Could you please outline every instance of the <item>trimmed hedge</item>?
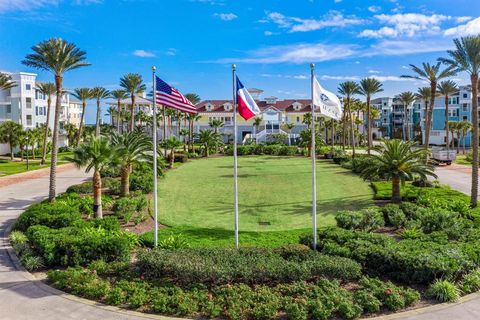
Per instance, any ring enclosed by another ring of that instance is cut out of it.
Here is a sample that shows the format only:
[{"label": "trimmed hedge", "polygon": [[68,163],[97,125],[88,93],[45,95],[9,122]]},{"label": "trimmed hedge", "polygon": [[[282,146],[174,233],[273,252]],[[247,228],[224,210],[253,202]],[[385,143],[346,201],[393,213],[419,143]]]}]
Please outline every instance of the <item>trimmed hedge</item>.
[{"label": "trimmed hedge", "polygon": [[206,249],[181,249],[173,251],[160,249],[139,251],[137,265],[139,269],[148,279],[159,280],[167,277],[178,283],[187,284],[203,283],[208,284],[247,283],[251,284],[288,282],[311,279],[318,277],[325,277],[349,280],[358,279],[361,275],[361,268],[359,264],[349,259],[338,257],[332,257],[312,252],[307,253],[304,246],[290,251],[288,256],[272,249],[244,248],[237,250],[232,248]]},{"label": "trimmed hedge", "polygon": [[59,228],[68,227],[76,221],[81,220],[81,215],[78,207],[73,206],[73,207],[68,204],[60,203],[54,202],[56,203],[41,203],[35,204],[28,208],[17,220],[14,226],[14,230],[26,231],[30,226],[37,225],[41,225],[53,228]]},{"label": "trimmed hedge", "polygon": [[[279,144],[248,144],[246,145],[239,145],[237,148],[237,153],[239,156],[246,155],[264,155],[287,156],[293,156],[299,154],[301,154],[301,150],[296,146],[291,146]],[[229,155],[233,155],[233,150],[231,146],[228,146],[225,151],[225,154]]]}]

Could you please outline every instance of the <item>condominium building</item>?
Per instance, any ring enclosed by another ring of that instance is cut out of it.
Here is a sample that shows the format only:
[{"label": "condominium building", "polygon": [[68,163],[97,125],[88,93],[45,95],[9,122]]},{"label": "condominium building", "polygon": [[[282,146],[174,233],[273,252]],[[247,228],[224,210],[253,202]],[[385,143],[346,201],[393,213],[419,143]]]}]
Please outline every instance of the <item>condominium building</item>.
[{"label": "condominium building", "polygon": [[[16,86],[7,90],[0,90],[0,123],[7,121],[13,121],[22,125],[24,129],[32,129],[41,125],[47,122],[47,97],[37,90],[37,75],[33,73],[18,72],[10,74],[12,78],[15,82]],[[67,92],[62,98],[62,108],[60,114],[60,146],[67,146],[67,141],[63,127],[67,123],[75,123],[78,127],[82,113],[81,102],[72,99]],[[56,101],[56,97],[52,96],[52,110],[49,121],[49,126],[53,128],[54,118],[54,108]],[[0,144],[0,155],[9,152],[8,146]]]}]

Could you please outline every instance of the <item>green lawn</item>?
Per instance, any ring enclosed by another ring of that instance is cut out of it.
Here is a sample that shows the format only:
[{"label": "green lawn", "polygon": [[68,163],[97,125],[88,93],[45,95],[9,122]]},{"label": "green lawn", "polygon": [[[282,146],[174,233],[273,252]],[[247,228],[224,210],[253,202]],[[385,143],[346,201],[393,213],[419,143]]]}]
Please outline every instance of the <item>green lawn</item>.
[{"label": "green lawn", "polygon": [[[25,172],[27,171],[26,160],[20,161],[0,160],[0,177]],[[29,171],[45,168],[49,168],[50,162],[48,159],[45,165],[40,165],[41,157],[35,160],[29,159]],[[59,153],[58,164],[62,164],[66,163],[65,157],[73,155],[69,152]],[[51,158],[49,155],[47,159]]]},{"label": "green lawn", "polygon": [[[307,228],[311,227],[311,162],[308,158],[292,157],[252,156],[239,158],[239,225],[241,231],[275,231]],[[233,180],[232,157],[221,157],[192,161],[167,173],[159,184],[159,221],[169,226],[187,226],[220,230],[233,230]],[[333,225],[335,213],[341,210],[364,208],[373,204],[373,192],[366,182],[342,167],[326,161],[319,161],[317,173],[318,226]]]}]

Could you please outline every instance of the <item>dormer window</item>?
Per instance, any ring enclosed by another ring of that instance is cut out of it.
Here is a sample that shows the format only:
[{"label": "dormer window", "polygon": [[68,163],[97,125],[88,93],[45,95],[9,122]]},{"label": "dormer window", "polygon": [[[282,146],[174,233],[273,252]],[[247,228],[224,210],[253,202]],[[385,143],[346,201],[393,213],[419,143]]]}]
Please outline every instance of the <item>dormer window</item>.
[{"label": "dormer window", "polygon": [[302,108],[302,104],[298,102],[294,102],[292,106],[294,107],[292,108],[296,111],[298,111]]},{"label": "dormer window", "polygon": [[266,98],[265,99],[266,103],[270,105],[272,105],[276,104],[276,103],[278,99],[277,97],[268,97]]},{"label": "dormer window", "polygon": [[206,104],[205,107],[206,111],[211,112],[209,111],[213,111],[214,105],[210,103]]},{"label": "dormer window", "polygon": [[232,111],[233,107],[231,103],[228,102],[223,105],[225,111]]}]

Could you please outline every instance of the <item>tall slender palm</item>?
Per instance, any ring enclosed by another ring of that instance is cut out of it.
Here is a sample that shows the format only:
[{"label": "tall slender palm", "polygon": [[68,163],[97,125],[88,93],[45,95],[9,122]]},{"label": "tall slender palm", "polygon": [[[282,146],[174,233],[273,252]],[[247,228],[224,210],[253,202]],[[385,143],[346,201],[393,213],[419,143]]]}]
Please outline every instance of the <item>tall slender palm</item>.
[{"label": "tall slender palm", "polygon": [[403,103],[404,107],[404,117],[402,127],[403,125],[403,139],[407,140],[408,142],[410,139],[410,119],[408,110],[409,106],[410,106],[415,102],[416,98],[415,94],[409,91],[407,91],[398,95],[398,99]]},{"label": "tall slender palm", "polygon": [[52,72],[54,76],[56,88],[56,100],[52,146],[49,194],[49,200],[54,202],[56,195],[56,173],[58,149],[59,131],[60,114],[62,110],[63,82],[64,73],[76,69],[90,65],[86,60],[86,52],[82,51],[74,44],[59,38],[53,38],[48,40],[43,41],[32,47],[34,53],[28,54],[22,63],[28,66]]},{"label": "tall slender palm", "polygon": [[87,104],[87,100],[90,100],[92,97],[92,90],[89,88],[75,88],[73,92],[73,96],[82,102],[82,112],[81,114],[79,127],[78,134],[76,141],[77,145],[78,143],[82,137],[85,118],[85,113]]},{"label": "tall slender palm", "polygon": [[93,208],[95,218],[103,219],[102,200],[102,188],[101,171],[115,164],[117,160],[115,150],[111,145],[109,139],[103,136],[97,137],[92,136],[84,143],[73,150],[73,155],[66,159],[73,163],[79,168],[84,167],[86,172],[94,171],[92,179],[93,185],[93,199],[94,197]]},{"label": "tall slender palm", "polygon": [[478,152],[479,148],[478,110],[478,80],[480,68],[480,35],[478,35],[454,40],[455,49],[446,51],[450,58],[441,58],[440,61],[446,64],[446,65],[459,71],[467,72],[470,76],[472,91],[472,145],[473,149],[472,172],[471,205],[473,207],[477,207],[478,199],[478,178],[479,156]]},{"label": "tall slender palm", "polygon": [[129,73],[125,75],[120,79],[120,86],[126,90],[127,94],[129,94],[131,99],[130,120],[129,131],[133,131],[135,126],[135,115],[136,99],[136,95],[142,94],[146,90],[146,86],[143,82],[142,75],[133,73]]},{"label": "tall slender palm", "polygon": [[[345,96],[345,111],[347,116],[348,116],[350,128],[350,136],[353,154],[353,158],[355,155],[355,148],[354,125],[354,121],[352,113],[351,104],[353,95],[360,93],[360,87],[356,82],[352,81],[347,81],[339,84],[338,92]],[[346,122],[344,122],[344,134],[346,131]]]},{"label": "tall slender palm", "polygon": [[457,85],[454,81],[450,80],[446,80],[438,84],[438,93],[444,96],[445,98],[445,120],[446,142],[446,146],[447,152],[449,149],[449,129],[448,125],[449,121],[449,99],[452,94],[456,93],[459,89]]},{"label": "tall slender palm", "polygon": [[7,74],[3,73],[0,72],[0,90],[5,90],[10,89],[17,86],[16,82],[12,80],[11,76]]},{"label": "tall slender palm", "polygon": [[[128,96],[127,92],[124,90],[119,89],[111,91],[111,97],[115,99],[117,103],[117,121],[116,125],[117,129],[117,132],[121,132],[121,124],[123,124],[123,121],[121,116],[122,112],[122,103],[121,105],[122,100],[126,99]],[[122,125],[122,129],[123,131],[123,127]]]},{"label": "tall slender palm", "polygon": [[21,124],[14,122],[9,120],[0,124],[0,142],[9,144],[10,152],[10,157],[12,161],[14,158],[14,153],[13,151],[14,147],[18,145],[18,140],[19,136],[23,129]]},{"label": "tall slender palm", "polygon": [[422,88],[418,88],[416,95],[417,99],[418,99],[424,102],[424,117],[426,120],[429,102],[431,97],[430,92],[430,87],[420,87]]},{"label": "tall slender palm", "polygon": [[426,113],[425,136],[425,147],[428,151],[430,139],[430,134],[432,123],[434,103],[435,103],[435,98],[437,94],[437,85],[440,80],[450,77],[454,76],[457,72],[455,66],[447,66],[444,70],[440,70],[441,62],[432,65],[428,63],[423,63],[421,68],[414,65],[410,64],[411,69],[416,74],[412,75],[402,75],[402,77],[416,79],[426,81],[430,84],[430,96],[429,105]]},{"label": "tall slender palm", "polygon": [[207,130],[202,130],[197,134],[196,135],[197,140],[198,139],[199,143],[203,144],[204,148],[204,156],[208,158],[209,156],[209,149],[212,145],[216,145],[218,143],[219,139],[219,135],[214,133],[214,131],[210,129],[205,129]]},{"label": "tall slender palm", "polygon": [[185,93],[185,98],[189,100],[193,105],[199,104],[201,100],[198,94],[192,93],[187,93],[186,95]]},{"label": "tall slender palm", "polygon": [[96,114],[96,126],[95,133],[96,137],[100,137],[100,132],[101,112],[101,101],[102,99],[106,99],[110,97],[110,92],[106,89],[102,87],[96,87],[91,90],[92,98],[96,100],[97,111]]},{"label": "tall slender palm", "polygon": [[49,132],[50,126],[49,128],[50,118],[51,108],[52,96],[55,94],[56,90],[55,84],[50,82],[45,82],[47,83],[39,83],[37,84],[37,88],[38,92],[39,92],[47,97],[47,106],[46,125],[44,129],[44,135],[42,147],[42,154],[41,165],[44,165],[46,161],[47,145],[48,134]]},{"label": "tall slender palm", "polygon": [[182,128],[179,133],[180,136],[183,137],[184,151],[187,151],[187,138],[189,134],[189,130],[186,128]]},{"label": "tall slender palm", "polygon": [[129,178],[132,167],[135,164],[148,161],[148,154],[152,148],[152,142],[145,134],[134,131],[122,134],[116,133],[112,136],[112,145],[115,149],[121,166],[121,195],[125,196],[129,194]]},{"label": "tall slender palm", "polygon": [[377,153],[370,155],[374,163],[370,163],[363,168],[361,173],[363,177],[369,179],[376,178],[380,178],[392,181],[392,202],[401,202],[401,182],[407,180],[412,180],[414,176],[418,176],[425,181],[428,176],[436,177],[433,166],[424,162],[427,150],[422,149],[412,150],[414,143],[395,139],[393,140],[384,140],[382,144],[373,148]]},{"label": "tall slender palm", "polygon": [[169,151],[168,159],[169,161],[169,168],[172,169],[174,165],[175,155],[175,150],[180,147],[182,146],[182,142],[174,136],[172,136],[167,139],[164,140],[161,144],[161,145],[164,149]]},{"label": "tall slender palm", "polygon": [[70,147],[75,145],[75,140],[78,135],[78,129],[75,124],[71,123],[67,123],[64,125],[64,129],[66,133],[68,144]]},{"label": "tall slender palm", "polygon": [[463,145],[462,150],[463,152],[461,153],[465,154],[466,150],[465,142],[466,136],[468,133],[472,128],[472,124],[468,121],[461,121],[462,125],[461,124],[462,137],[462,141],[463,141],[462,145]]},{"label": "tall slender palm", "polygon": [[366,96],[367,112],[367,130],[368,150],[368,154],[370,154],[370,150],[372,146],[372,129],[371,106],[371,97],[375,94],[383,91],[382,84],[380,81],[375,78],[365,78],[360,81],[360,86],[359,90],[360,94]]},{"label": "tall slender palm", "polygon": [[188,115],[189,125],[189,138],[190,148],[191,152],[195,152],[194,147],[194,127],[194,123],[200,120],[201,118],[202,117],[198,114],[190,114]]},{"label": "tall slender palm", "polygon": [[214,119],[210,121],[209,124],[210,127],[213,128],[215,134],[218,134],[218,130],[224,126],[224,122],[222,120],[218,119]]},{"label": "tall slender palm", "polygon": [[263,120],[261,117],[255,117],[253,120],[254,134],[255,139],[255,143],[257,143],[257,136],[259,127]]},{"label": "tall slender palm", "polygon": [[454,148],[455,146],[455,138],[454,138],[456,130],[457,127],[459,122],[457,121],[449,121],[448,126],[449,130],[449,134],[450,132],[452,137],[451,142],[451,147]]}]

